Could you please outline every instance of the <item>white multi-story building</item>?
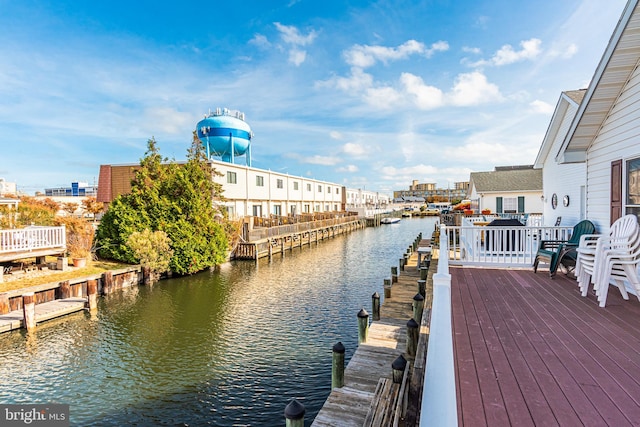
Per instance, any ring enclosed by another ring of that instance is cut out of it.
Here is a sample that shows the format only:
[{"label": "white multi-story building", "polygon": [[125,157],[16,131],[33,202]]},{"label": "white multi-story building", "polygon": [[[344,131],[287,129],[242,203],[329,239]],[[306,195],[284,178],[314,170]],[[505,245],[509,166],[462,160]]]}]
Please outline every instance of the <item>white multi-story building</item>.
[{"label": "white multi-story building", "polygon": [[8,182],[3,178],[0,178],[0,196],[9,195],[16,195],[17,193],[17,188],[16,183]]}]

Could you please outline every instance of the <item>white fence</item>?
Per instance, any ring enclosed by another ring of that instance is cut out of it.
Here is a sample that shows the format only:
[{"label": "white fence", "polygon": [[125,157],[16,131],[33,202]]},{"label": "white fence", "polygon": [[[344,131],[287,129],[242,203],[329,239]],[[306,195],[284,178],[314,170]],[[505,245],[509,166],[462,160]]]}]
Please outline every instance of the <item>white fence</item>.
[{"label": "white fence", "polygon": [[66,234],[64,226],[47,227],[43,226],[33,226],[25,228],[19,229],[0,230],[0,253],[28,252],[37,250],[53,248],[62,248],[66,247]]},{"label": "white fence", "polygon": [[515,226],[491,226],[474,224],[466,221],[463,226],[447,226],[446,230],[449,237],[448,244],[449,262],[453,265],[470,265],[522,267],[532,266],[537,251],[541,240],[568,240],[573,227]]}]

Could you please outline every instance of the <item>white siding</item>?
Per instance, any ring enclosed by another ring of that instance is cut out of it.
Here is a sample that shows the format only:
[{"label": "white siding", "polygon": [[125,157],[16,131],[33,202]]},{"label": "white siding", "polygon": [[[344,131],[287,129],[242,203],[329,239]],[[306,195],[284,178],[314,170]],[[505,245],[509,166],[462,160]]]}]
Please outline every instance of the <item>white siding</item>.
[{"label": "white siding", "polygon": [[[573,119],[577,111],[577,105],[563,100],[561,102],[568,104],[564,115],[557,119],[561,120],[553,141],[544,141],[550,143],[551,147],[543,165],[543,191],[545,198],[543,206],[543,217],[545,226],[551,226],[555,224],[557,217],[562,217],[561,225],[573,225],[581,220],[581,206],[584,202],[581,196],[580,188],[586,184],[586,167],[585,163],[565,164],[559,164],[556,160],[556,155],[560,149]],[[557,194],[558,202],[556,209],[552,208],[551,198],[553,194]],[[562,202],[565,196],[569,196],[569,206],[565,207]]]},{"label": "white siding", "polygon": [[599,232],[608,232],[610,223],[610,210],[611,162],[620,159],[625,160],[640,156],[640,73],[637,67],[617,100],[594,141],[587,151],[587,217],[593,221]]}]

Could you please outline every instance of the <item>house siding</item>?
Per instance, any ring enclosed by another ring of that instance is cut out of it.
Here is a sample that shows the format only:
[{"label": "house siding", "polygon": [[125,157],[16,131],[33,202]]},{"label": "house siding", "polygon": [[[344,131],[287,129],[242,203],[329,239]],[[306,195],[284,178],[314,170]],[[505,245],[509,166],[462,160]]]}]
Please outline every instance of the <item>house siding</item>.
[{"label": "house siding", "polygon": [[[611,161],[623,159],[623,190],[626,186],[625,180],[624,161],[640,156],[640,73],[637,67],[610,112],[597,136],[587,152],[587,182],[588,188],[587,217],[592,220],[600,232],[608,232],[610,223],[610,209]],[[623,198],[627,192],[623,191]]]},{"label": "house siding", "polygon": [[[574,103],[569,103],[563,100],[568,106],[562,118],[548,155],[545,160],[543,167],[543,184],[545,201],[543,207],[543,213],[544,225],[551,226],[555,224],[557,217],[562,217],[562,224],[575,224],[583,219],[581,213],[585,210],[580,208],[585,203],[581,189],[586,183],[586,167],[585,163],[565,164],[559,164],[556,160],[556,155],[559,151],[566,136],[572,121],[576,114],[578,106]],[[553,194],[557,194],[558,202],[556,209],[552,208],[551,198]],[[569,206],[565,207],[563,201],[564,196],[569,196]]]}]

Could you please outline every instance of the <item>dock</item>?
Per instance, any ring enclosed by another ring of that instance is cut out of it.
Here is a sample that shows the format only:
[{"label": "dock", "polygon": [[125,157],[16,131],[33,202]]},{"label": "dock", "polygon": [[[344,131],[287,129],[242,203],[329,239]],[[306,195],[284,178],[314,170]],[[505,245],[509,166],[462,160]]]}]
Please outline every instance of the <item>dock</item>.
[{"label": "dock", "polygon": [[[37,324],[48,320],[68,314],[84,310],[87,300],[86,298],[78,297],[70,297],[72,298],[60,299],[35,305],[35,318]],[[14,310],[6,314],[0,315],[0,333],[20,329],[24,327],[24,318],[23,309]]]},{"label": "dock", "polygon": [[[369,327],[367,340],[359,345],[344,371],[344,387],[334,388],[312,423],[312,427],[339,426],[343,427],[356,426],[369,426],[416,425],[426,356],[426,342],[428,338],[428,324],[431,293],[430,285],[435,263],[431,263],[426,281],[426,302],[419,328],[419,339],[415,356],[407,355],[407,322],[413,318],[413,306],[414,298],[419,292],[418,284],[421,274],[418,264],[418,251],[414,251],[408,258],[404,267],[399,269],[396,282],[391,285],[391,296],[383,301],[380,308],[380,320],[374,320]],[[407,360],[407,366],[402,383],[394,384],[392,365],[401,355]],[[417,248],[425,248],[430,246],[430,240],[424,239],[417,242]]]}]

